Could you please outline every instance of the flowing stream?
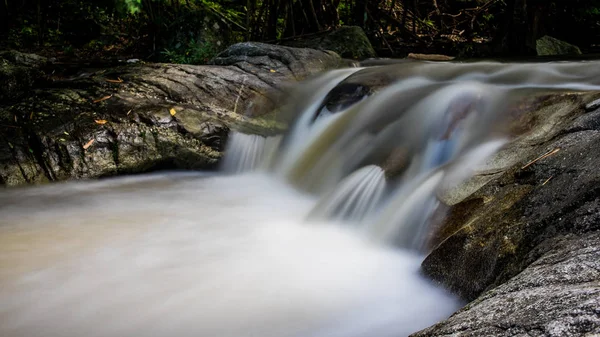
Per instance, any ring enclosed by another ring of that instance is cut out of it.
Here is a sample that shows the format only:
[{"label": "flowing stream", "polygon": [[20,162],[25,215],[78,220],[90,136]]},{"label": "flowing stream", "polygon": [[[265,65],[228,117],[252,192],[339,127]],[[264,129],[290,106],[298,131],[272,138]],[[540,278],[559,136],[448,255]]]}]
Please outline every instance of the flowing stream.
[{"label": "flowing stream", "polygon": [[221,173],[165,173],[7,190],[0,192],[0,337],[105,336],[329,337],[406,336],[447,317],[461,305],[460,301],[419,274],[419,268],[431,229],[430,218],[440,204],[436,196],[440,187],[460,183],[476,170],[508,140],[499,126],[510,104],[536,92],[599,90],[598,64],[594,62],[527,64],[480,63],[465,64],[445,63],[407,63],[390,66],[336,70],[306,81],[291,92],[277,114],[292,126],[286,134],[272,137],[232,133]]}]

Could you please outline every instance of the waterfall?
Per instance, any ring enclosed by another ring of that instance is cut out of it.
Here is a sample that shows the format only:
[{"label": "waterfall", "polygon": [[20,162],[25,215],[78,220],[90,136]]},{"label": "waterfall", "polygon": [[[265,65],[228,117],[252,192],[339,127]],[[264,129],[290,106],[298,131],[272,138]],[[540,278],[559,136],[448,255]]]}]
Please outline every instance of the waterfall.
[{"label": "waterfall", "polygon": [[277,146],[281,140],[281,136],[264,137],[259,135],[245,134],[233,131],[229,136],[228,144],[229,152],[222,162],[222,170],[229,173],[239,173],[253,171],[267,164]]},{"label": "waterfall", "polygon": [[440,208],[439,193],[442,188],[460,183],[481,168],[508,140],[501,128],[510,106],[525,96],[539,93],[600,90],[599,62],[526,64],[478,63],[412,63],[334,70],[305,81],[289,92],[276,114],[290,128],[283,135],[269,136],[231,132],[221,172],[152,174],[0,191],[0,336],[56,337],[187,336],[335,337],[404,336],[443,320],[460,307],[460,301],[424,278],[419,271],[434,212]]},{"label": "waterfall", "polygon": [[380,200],[383,195],[386,186],[385,173],[379,166],[373,165],[369,165],[359,169],[340,182],[336,188],[328,194],[324,196],[312,211],[310,216],[318,218],[337,218],[352,221],[362,221],[365,215],[370,213]]},{"label": "waterfall", "polygon": [[[334,71],[311,80],[290,94],[291,101],[299,103],[282,106],[281,111],[292,126],[275,149],[265,170],[304,191],[318,197],[319,201],[308,217],[352,222],[373,240],[404,248],[419,249],[425,246],[430,227],[429,218],[437,207],[436,194],[442,184],[457,184],[470,175],[459,172],[473,172],[508,141],[495,127],[503,122],[504,112],[524,95],[552,91],[599,90],[597,73],[588,71],[595,64],[561,62],[538,64],[506,64],[491,62],[472,63],[413,63]],[[370,90],[362,83],[375,78],[384,84]],[[239,157],[239,145],[233,144],[229,150],[232,157]]]}]

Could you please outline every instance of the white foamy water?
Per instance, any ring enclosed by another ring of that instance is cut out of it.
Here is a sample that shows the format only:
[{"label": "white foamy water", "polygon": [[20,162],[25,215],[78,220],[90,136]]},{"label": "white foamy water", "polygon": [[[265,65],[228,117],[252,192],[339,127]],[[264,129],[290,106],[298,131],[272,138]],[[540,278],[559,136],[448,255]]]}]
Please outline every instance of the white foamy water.
[{"label": "white foamy water", "polygon": [[[431,234],[431,216],[440,203],[437,197],[440,186],[460,184],[507,141],[494,127],[523,95],[551,91],[600,90],[596,63],[508,64],[484,62],[463,64],[421,63],[359,69],[335,70],[311,79],[294,89],[276,113],[291,126],[287,134],[271,137],[231,133],[223,167],[228,173],[255,171],[241,175],[224,177],[198,174],[164,174],[0,191],[0,337],[118,337],[122,336],[283,337],[401,337],[438,322],[458,308],[458,301],[419,275],[421,256],[417,254]],[[359,83],[375,79],[372,89]]]},{"label": "white foamy water", "polygon": [[324,223],[305,223],[303,219],[315,203],[314,199],[300,194],[272,178],[258,174],[229,177],[217,177],[174,174],[124,178],[90,183],[62,184],[42,188],[15,190],[0,195],[4,208],[0,209],[0,336],[66,336],[219,336],[302,337],[405,336],[448,316],[459,305],[454,299],[419,276],[420,255],[375,245],[348,228]]}]

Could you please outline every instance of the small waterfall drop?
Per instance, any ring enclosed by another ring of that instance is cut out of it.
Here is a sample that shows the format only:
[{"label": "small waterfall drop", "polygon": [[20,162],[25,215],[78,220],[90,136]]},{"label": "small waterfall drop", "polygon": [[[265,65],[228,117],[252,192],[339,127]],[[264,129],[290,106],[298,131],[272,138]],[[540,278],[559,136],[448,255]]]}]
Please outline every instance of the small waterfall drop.
[{"label": "small waterfall drop", "polygon": [[228,145],[229,153],[224,159],[222,165],[222,170],[229,173],[239,173],[253,171],[261,167],[268,165],[269,160],[281,140],[281,136],[275,136],[265,137],[260,135],[246,134],[233,131],[229,136]]},{"label": "small waterfall drop", "polygon": [[424,278],[419,271],[424,246],[431,232],[431,216],[438,209],[440,188],[457,184],[471,175],[508,140],[495,126],[502,122],[510,106],[524,96],[538,93],[600,90],[600,62],[527,64],[475,63],[410,63],[387,66],[334,70],[308,80],[294,88],[276,113],[290,129],[279,137],[231,133],[221,173],[166,173],[0,191],[0,337],[55,337],[188,336],[335,337],[406,336],[446,318],[460,307],[460,301]]},{"label": "small waterfall drop", "polygon": [[[599,90],[597,71],[590,71],[597,62],[521,64],[506,64],[491,62],[467,63],[431,63],[423,62],[335,71],[311,80],[289,96],[302,104],[282,107],[282,114],[290,117],[291,129],[283,138],[271,159],[270,171],[300,189],[318,197],[319,202],[309,214],[309,218],[340,220],[357,224],[367,236],[376,241],[417,250],[425,246],[430,227],[429,220],[438,205],[436,194],[442,184],[457,184],[467,177],[508,141],[495,127],[504,119],[505,111],[525,94],[593,90]],[[372,88],[367,87],[370,80],[377,84]]]},{"label": "small waterfall drop", "polygon": [[365,215],[370,213],[383,196],[386,186],[385,173],[379,166],[373,165],[369,165],[359,169],[341,181],[335,189],[328,194],[324,195],[309,216],[319,218],[331,218],[352,221],[362,221]]}]

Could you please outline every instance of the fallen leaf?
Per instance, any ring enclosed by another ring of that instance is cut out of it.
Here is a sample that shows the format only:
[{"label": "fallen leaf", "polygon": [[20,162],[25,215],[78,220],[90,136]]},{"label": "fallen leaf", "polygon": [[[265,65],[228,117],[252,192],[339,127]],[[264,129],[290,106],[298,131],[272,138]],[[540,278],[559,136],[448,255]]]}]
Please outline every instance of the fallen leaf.
[{"label": "fallen leaf", "polygon": [[100,125],[106,124],[107,122],[107,120],[103,120],[101,119],[99,120],[95,120],[95,124],[96,123]]},{"label": "fallen leaf", "polygon": [[96,140],[92,139],[89,141],[84,145],[83,144],[83,148],[84,150],[89,148],[94,142]]},{"label": "fallen leaf", "polygon": [[94,100],[93,103],[98,103],[111,98],[113,96],[111,95],[107,95],[109,96],[105,96],[99,99]]},{"label": "fallen leaf", "polygon": [[175,116],[176,112],[177,113],[175,109],[173,108],[172,107],[169,111],[171,116]]}]

